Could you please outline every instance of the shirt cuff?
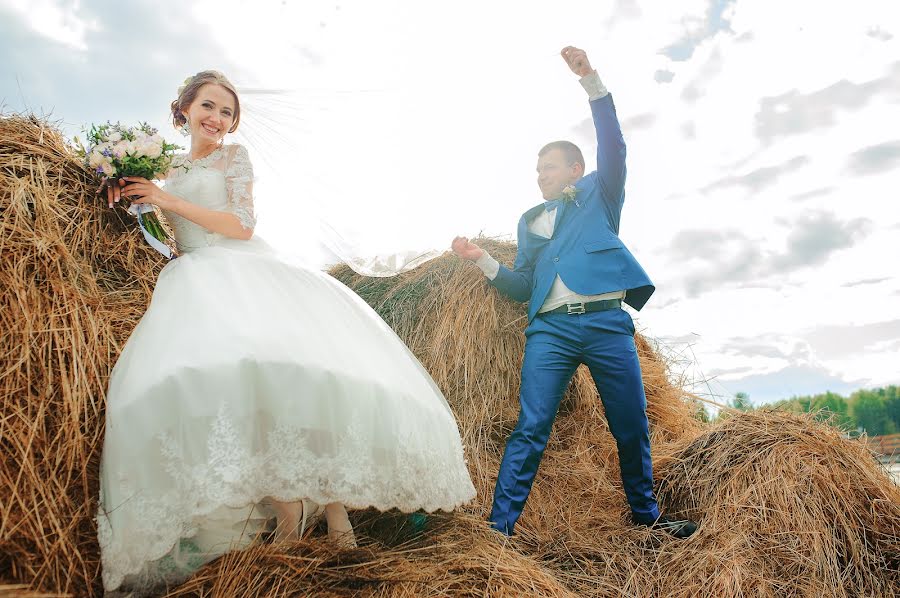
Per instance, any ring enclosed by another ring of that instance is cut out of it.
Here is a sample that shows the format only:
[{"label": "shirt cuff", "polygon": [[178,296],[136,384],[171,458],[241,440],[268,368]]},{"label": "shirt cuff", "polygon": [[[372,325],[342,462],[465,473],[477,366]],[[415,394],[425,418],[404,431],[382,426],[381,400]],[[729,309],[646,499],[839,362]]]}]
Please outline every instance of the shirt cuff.
[{"label": "shirt cuff", "polygon": [[589,100],[592,101],[604,97],[609,93],[595,70],[593,72],[581,78],[580,82],[582,86],[589,95]]},{"label": "shirt cuff", "polygon": [[483,251],[483,255],[475,261],[475,263],[489,280],[494,280],[499,272],[499,262],[490,255],[487,251]]}]

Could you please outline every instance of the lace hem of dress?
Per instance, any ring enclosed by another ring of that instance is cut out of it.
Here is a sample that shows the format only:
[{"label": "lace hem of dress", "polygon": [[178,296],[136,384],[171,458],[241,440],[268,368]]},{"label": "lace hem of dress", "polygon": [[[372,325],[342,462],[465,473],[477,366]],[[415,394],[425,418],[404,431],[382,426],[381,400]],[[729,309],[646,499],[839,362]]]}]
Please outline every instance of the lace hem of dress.
[{"label": "lace hem of dress", "polygon": [[[333,454],[320,456],[309,449],[301,431],[291,426],[277,425],[268,434],[268,448],[264,452],[252,453],[240,437],[237,420],[223,407],[210,429],[208,438],[209,460],[201,464],[185,462],[180,445],[170,437],[160,435],[161,453],[158,458],[175,485],[159,495],[147,496],[127,486],[123,479],[116,480],[128,500],[114,506],[101,504],[96,520],[101,553],[103,585],[109,591],[119,588],[127,576],[131,590],[141,590],[130,585],[143,579],[159,583],[159,572],[148,575],[148,565],[165,557],[182,541],[197,534],[196,521],[223,507],[249,507],[267,497],[288,501],[306,498],[322,505],[339,501],[349,508],[374,508],[384,511],[396,508],[403,512],[453,510],[474,498],[475,493],[458,439],[440,446],[439,442],[423,442],[415,430],[407,430],[396,439],[399,447],[396,459],[387,465],[376,458],[360,432],[360,422],[351,422]],[[130,521],[140,522],[141,529],[115,533],[107,509],[127,509]],[[168,581],[182,581],[186,576],[182,575]]]}]

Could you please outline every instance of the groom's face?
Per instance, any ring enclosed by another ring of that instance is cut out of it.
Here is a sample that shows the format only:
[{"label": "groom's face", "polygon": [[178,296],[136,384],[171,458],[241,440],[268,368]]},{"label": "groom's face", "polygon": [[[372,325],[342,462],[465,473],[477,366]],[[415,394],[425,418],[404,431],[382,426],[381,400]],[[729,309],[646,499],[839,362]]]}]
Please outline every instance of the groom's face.
[{"label": "groom's face", "polygon": [[538,176],[537,181],[544,199],[549,200],[557,199],[561,196],[564,187],[577,181],[583,173],[580,164],[569,164],[565,154],[562,149],[553,149],[544,153],[538,160],[537,169]]}]

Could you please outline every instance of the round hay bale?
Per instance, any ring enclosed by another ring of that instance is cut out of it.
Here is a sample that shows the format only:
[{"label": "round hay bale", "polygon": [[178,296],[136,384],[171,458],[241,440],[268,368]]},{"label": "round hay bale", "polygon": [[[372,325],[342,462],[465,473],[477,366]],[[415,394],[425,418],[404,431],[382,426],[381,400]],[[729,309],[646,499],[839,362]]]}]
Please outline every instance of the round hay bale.
[{"label": "round hay bale", "polygon": [[533,544],[523,550],[547,565],[567,587],[580,596],[729,597],[747,596],[848,598],[900,596],[900,491],[863,443],[842,437],[838,431],[807,416],[764,411],[733,415],[668,453],[658,469],[660,498],[677,515],[691,517],[701,523],[697,533],[686,541],[672,540],[659,533],[598,522],[593,536],[569,537],[554,543]]},{"label": "round hay bale", "polygon": [[769,411],[732,415],[674,453],[662,475],[660,494],[668,504],[677,505],[682,514],[702,519],[703,525],[691,549],[660,556],[660,566],[671,570],[671,588],[684,588],[680,595],[697,595],[686,590],[717,595],[832,596],[892,596],[900,593],[900,490],[864,443],[844,437],[836,428],[815,421],[812,416]]},{"label": "round hay bale", "polygon": [[164,261],[131,232],[130,218],[121,207],[112,211],[93,195],[97,182],[85,171],[55,126],[33,117],[11,116],[0,118],[0,414],[0,576],[3,581],[20,582],[49,591],[86,595],[95,587],[99,562],[93,516],[97,505],[99,456],[102,441],[104,396],[111,365],[149,302],[153,280]]}]

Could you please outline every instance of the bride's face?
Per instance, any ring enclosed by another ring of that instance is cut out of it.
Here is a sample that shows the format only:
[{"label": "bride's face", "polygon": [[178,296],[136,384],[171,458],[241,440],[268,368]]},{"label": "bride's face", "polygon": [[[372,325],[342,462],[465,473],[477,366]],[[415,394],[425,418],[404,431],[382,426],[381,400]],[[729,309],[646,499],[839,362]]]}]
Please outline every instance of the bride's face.
[{"label": "bride's face", "polygon": [[235,106],[234,96],[222,86],[212,83],[204,84],[199,90],[196,97],[184,113],[189,125],[192,137],[198,137],[203,140],[215,143],[219,142],[229,130],[234,122]]}]

